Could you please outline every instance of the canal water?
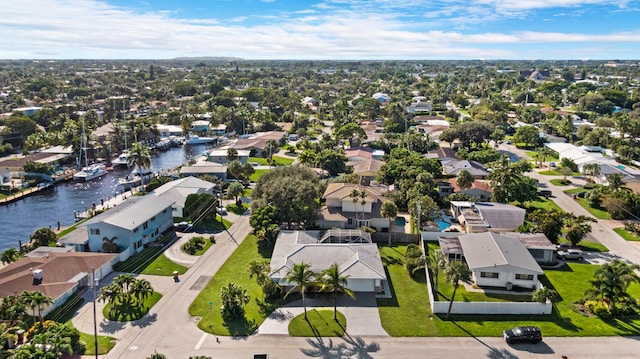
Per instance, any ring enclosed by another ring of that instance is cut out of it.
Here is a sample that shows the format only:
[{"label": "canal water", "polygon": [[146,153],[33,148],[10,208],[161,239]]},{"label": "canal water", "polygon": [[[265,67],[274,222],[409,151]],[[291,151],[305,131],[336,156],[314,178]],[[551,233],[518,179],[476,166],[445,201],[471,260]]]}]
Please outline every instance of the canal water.
[{"label": "canal water", "polygon": [[[98,179],[85,183],[78,183],[71,181],[58,184],[53,190],[37,194],[4,206],[0,206],[0,253],[11,247],[18,248],[20,242],[27,243],[31,234],[38,228],[51,226],[55,230],[59,221],[62,227],[74,224],[74,211],[82,212],[91,207],[93,203],[100,204],[101,199],[106,199],[122,191],[117,185],[120,178],[125,176],[131,171],[125,168],[117,168]],[[186,163],[190,157],[198,156],[207,149],[207,145],[195,145],[172,149],[157,154],[152,157],[152,167],[153,171],[169,170]]]}]

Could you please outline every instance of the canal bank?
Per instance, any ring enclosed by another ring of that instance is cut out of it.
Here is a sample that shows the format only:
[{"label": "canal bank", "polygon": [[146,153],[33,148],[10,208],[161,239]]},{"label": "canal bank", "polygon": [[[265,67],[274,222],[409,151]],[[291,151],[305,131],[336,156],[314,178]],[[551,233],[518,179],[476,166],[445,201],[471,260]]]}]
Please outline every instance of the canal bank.
[{"label": "canal bank", "polygon": [[[100,206],[102,201],[108,201],[122,192],[118,186],[119,178],[127,176],[131,170],[124,168],[117,168],[97,180],[84,183],[66,182],[57,184],[52,191],[41,191],[23,199],[0,207],[0,252],[12,247],[18,248],[18,242],[26,243],[33,232],[38,228],[51,226],[55,230],[59,221],[62,227],[67,227],[75,223],[74,213],[85,212],[94,205]],[[158,153],[152,157],[152,170],[157,171],[166,171],[187,163],[189,159],[199,155],[207,149],[206,145],[199,146],[187,146]]]}]

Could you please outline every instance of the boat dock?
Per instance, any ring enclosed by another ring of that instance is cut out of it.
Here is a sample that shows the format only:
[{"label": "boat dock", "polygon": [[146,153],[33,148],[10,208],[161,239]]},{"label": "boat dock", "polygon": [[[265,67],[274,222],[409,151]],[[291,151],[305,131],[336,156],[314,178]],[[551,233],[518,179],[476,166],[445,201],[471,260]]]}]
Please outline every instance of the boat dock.
[{"label": "boat dock", "polygon": [[43,183],[36,187],[30,187],[18,192],[9,195],[4,198],[0,199],[0,205],[4,205],[9,204],[29,196],[36,193],[43,191],[53,190],[54,188],[53,183]]}]

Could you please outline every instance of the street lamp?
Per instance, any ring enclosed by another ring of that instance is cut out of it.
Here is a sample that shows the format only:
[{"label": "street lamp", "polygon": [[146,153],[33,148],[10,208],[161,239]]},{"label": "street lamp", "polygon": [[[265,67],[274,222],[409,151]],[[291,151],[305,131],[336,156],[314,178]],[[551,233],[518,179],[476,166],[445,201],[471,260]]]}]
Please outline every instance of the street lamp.
[{"label": "street lamp", "polygon": [[93,310],[94,332],[95,358],[98,359],[98,343],[97,324],[96,301],[97,298],[96,293],[96,288],[99,284],[99,280],[97,280],[95,276],[95,271],[93,267],[92,269],[93,299]]}]

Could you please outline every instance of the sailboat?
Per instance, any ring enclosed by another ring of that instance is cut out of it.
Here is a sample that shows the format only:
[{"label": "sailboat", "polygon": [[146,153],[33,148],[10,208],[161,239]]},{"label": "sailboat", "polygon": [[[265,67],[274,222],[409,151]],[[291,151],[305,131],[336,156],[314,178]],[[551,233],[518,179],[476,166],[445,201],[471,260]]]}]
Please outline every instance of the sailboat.
[{"label": "sailboat", "polygon": [[82,126],[82,139],[78,160],[79,167],[84,153],[84,160],[85,166],[78,172],[73,175],[73,179],[76,181],[82,181],[87,182],[100,177],[108,173],[104,164],[95,164],[89,165],[88,162],[86,147],[86,136],[84,123],[84,119],[83,117]]},{"label": "sailboat", "polygon": [[129,152],[127,144],[127,137],[126,135],[127,131],[126,122],[125,103],[123,98],[123,111],[122,115],[123,119],[123,127],[125,147],[124,151],[116,158],[111,161],[113,166],[125,166],[129,167],[130,165],[129,156]]}]

